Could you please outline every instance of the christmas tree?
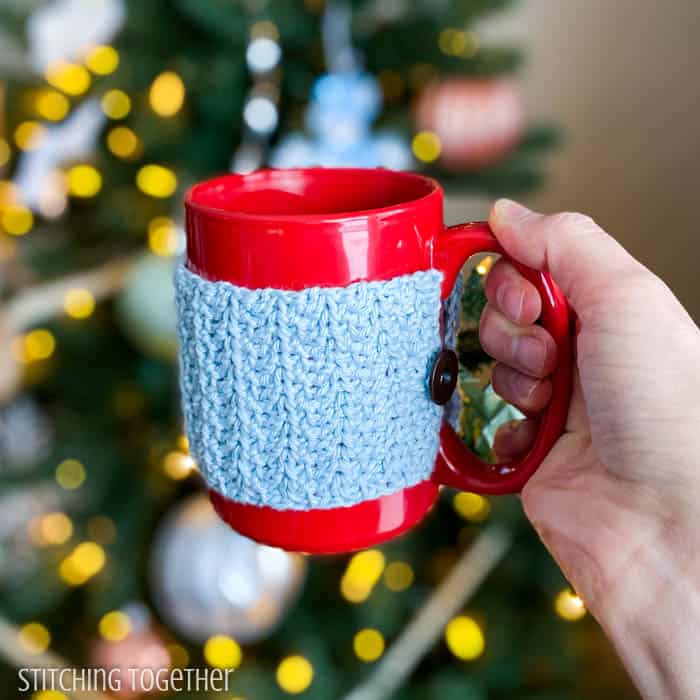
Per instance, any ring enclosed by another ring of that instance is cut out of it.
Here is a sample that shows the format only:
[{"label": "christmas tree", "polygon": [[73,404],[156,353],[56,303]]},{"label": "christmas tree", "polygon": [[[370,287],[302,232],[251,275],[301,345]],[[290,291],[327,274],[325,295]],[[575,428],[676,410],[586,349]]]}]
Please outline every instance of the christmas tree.
[{"label": "christmas tree", "polygon": [[[526,126],[523,105],[514,77],[521,53],[481,40],[483,19],[510,6],[510,0],[351,0],[52,0],[48,3],[1,0],[0,257],[0,682],[3,698],[20,697],[17,667],[234,667],[229,693],[197,689],[161,697],[273,699],[299,693],[308,698],[554,699],[633,696],[596,627],[530,529],[515,498],[492,499],[445,490],[426,523],[397,541],[350,556],[307,558],[264,548],[234,534],[214,517],[184,435],[178,395],[172,280],[175,259],[183,250],[181,195],[191,183],[224,171],[307,164],[384,166],[419,170],[441,179],[450,193],[523,194],[542,184],[538,156],[556,140],[552,129]],[[483,456],[489,456],[494,430],[516,414],[488,389],[488,360],[479,348],[477,330],[489,257],[466,275],[459,340],[462,438]],[[37,692],[34,700],[61,700],[81,694]]]}]

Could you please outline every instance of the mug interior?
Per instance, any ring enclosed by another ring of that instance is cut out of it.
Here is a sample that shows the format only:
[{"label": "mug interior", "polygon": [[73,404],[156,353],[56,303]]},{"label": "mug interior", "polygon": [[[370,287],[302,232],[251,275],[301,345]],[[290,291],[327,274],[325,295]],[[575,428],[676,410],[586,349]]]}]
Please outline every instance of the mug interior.
[{"label": "mug interior", "polygon": [[273,217],[355,214],[391,208],[427,197],[439,190],[439,185],[429,178],[414,174],[379,169],[331,168],[310,168],[312,169],[264,170],[244,175],[231,174],[201,183],[190,190],[186,199],[189,206],[222,214]]}]

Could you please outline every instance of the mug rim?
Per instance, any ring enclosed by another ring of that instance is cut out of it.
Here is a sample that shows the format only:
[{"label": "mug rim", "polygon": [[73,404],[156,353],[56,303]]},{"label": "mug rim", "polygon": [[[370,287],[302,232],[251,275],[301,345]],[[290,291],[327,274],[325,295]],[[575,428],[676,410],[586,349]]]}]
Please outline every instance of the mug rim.
[{"label": "mug rim", "polygon": [[[204,180],[192,186],[187,190],[184,200],[185,207],[191,212],[229,221],[268,222],[297,222],[329,223],[403,212],[409,207],[418,206],[442,199],[443,189],[437,180],[431,177],[410,171],[400,171],[383,168],[332,167],[318,167],[300,168],[263,168],[247,173],[229,173]],[[322,174],[326,175],[341,174],[361,178],[369,173],[385,173],[405,181],[427,185],[428,191],[420,196],[407,198],[392,204],[377,207],[326,213],[290,213],[280,214],[233,211],[205,204],[197,200],[203,191],[217,185],[238,183],[242,186],[247,182],[259,180],[261,184],[271,182],[277,174],[281,177],[296,174],[301,176]]]}]

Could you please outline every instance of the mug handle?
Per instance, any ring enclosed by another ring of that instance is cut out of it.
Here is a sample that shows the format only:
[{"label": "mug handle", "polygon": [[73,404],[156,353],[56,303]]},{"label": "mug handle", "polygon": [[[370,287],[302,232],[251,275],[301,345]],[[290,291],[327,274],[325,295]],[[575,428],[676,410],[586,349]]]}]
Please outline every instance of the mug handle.
[{"label": "mug handle", "polygon": [[436,240],[434,266],[443,273],[442,298],[446,299],[453,289],[457,277],[468,258],[477,253],[490,252],[500,254],[536,287],[542,299],[541,325],[552,335],[558,350],[557,366],[550,378],[552,383],[552,395],[548,406],[540,417],[539,430],[530,452],[519,461],[489,465],[469,450],[446,420],[441,427],[439,452],[432,478],[440,484],[482,494],[498,494],[519,493],[547,455],[564,430],[571,396],[573,365],[573,347],[572,318],[568,303],[562,292],[547,273],[536,271],[508,257],[486,222],[462,224],[446,228]]}]

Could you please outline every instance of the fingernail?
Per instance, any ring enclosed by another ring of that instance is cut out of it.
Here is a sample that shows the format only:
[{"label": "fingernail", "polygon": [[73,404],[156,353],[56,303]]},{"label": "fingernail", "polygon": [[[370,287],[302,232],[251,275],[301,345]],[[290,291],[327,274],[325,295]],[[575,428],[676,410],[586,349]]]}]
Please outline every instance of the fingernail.
[{"label": "fingernail", "polygon": [[539,375],[544,368],[546,353],[546,347],[544,341],[537,337],[527,336],[517,336],[514,350],[514,354],[517,359],[526,370],[535,374]]},{"label": "fingernail", "polygon": [[519,373],[511,375],[511,383],[512,389],[521,402],[527,402],[537,387],[537,383],[531,379]]},{"label": "fingernail", "polygon": [[497,219],[503,222],[509,222],[518,221],[528,216],[532,213],[528,208],[515,201],[507,199],[499,199],[494,206],[494,213]]},{"label": "fingernail", "polygon": [[513,321],[519,321],[522,313],[524,303],[525,293],[519,286],[511,284],[502,284],[498,289],[496,295],[497,302],[502,311]]}]

